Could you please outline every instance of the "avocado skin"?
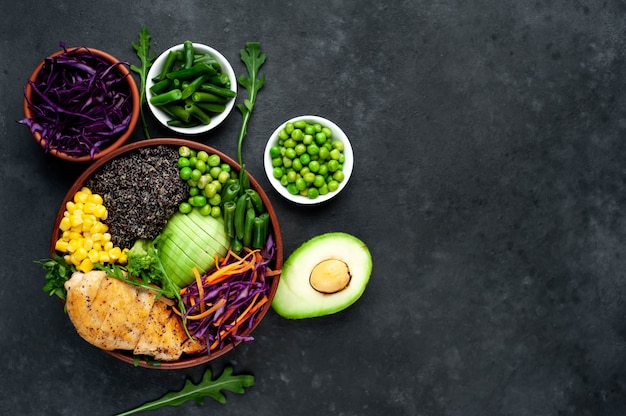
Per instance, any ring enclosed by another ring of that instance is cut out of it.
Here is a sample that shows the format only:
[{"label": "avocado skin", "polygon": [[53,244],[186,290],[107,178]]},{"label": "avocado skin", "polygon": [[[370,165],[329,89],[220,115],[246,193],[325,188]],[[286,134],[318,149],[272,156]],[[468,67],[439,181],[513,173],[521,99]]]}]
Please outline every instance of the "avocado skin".
[{"label": "avocado skin", "polygon": [[[369,281],[373,264],[371,254],[367,246],[359,238],[344,232],[330,232],[313,237],[299,246],[288,258],[283,266],[276,294],[272,302],[272,308],[281,316],[288,319],[301,319],[317,317],[337,313],[349,307],[361,297]],[[344,261],[349,267],[352,278],[349,285],[342,291],[331,294],[323,294],[310,287],[309,278],[312,268],[320,262],[330,258],[334,258]]]}]

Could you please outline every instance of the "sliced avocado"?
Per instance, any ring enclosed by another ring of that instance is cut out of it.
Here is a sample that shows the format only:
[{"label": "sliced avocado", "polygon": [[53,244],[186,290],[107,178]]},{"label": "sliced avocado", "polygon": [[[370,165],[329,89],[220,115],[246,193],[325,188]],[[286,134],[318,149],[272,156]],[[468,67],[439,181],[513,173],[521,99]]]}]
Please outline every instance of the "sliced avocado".
[{"label": "sliced avocado", "polygon": [[204,217],[202,221],[197,222],[192,219],[189,214],[177,213],[170,218],[169,222],[181,229],[185,230],[190,237],[194,236],[196,242],[202,245],[205,249],[209,248],[222,256],[226,254],[229,247],[229,240],[224,241],[213,235],[217,233],[216,229],[223,229],[223,223],[212,217]]},{"label": "sliced avocado", "polygon": [[316,236],[305,242],[290,255],[283,265],[277,291],[272,303],[273,309],[283,317],[291,319],[311,318],[336,313],[350,306],[361,297],[369,280],[372,268],[372,259],[368,247],[357,237],[341,232],[331,232]]},{"label": "sliced avocado", "polygon": [[202,215],[199,210],[194,208],[190,213],[186,214],[187,219],[191,221],[204,231],[220,245],[224,247],[227,251],[230,246],[230,239],[226,233],[222,217],[216,218],[209,216]]}]

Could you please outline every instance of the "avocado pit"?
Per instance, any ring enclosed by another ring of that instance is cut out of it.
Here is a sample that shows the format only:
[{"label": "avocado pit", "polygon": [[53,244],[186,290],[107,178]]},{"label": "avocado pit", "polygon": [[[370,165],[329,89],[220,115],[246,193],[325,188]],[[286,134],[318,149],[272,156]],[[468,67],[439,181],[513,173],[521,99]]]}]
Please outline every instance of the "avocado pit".
[{"label": "avocado pit", "polygon": [[320,262],[312,269],[309,278],[309,283],[313,289],[321,293],[327,294],[331,294],[339,292],[346,288],[350,282],[351,278],[351,274],[347,264],[339,259],[328,259]]}]

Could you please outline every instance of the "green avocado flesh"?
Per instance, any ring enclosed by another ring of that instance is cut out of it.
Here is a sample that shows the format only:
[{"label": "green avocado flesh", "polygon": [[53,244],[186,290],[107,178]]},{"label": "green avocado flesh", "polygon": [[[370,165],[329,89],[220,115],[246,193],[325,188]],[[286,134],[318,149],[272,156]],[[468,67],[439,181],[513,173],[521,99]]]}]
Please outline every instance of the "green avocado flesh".
[{"label": "green avocado flesh", "polygon": [[218,254],[221,258],[227,253],[230,243],[228,239],[223,237],[223,222],[210,216],[200,216],[194,220],[188,214],[176,213],[168,221],[159,241],[159,256],[166,272],[171,279],[181,287],[187,286],[195,279],[193,271],[194,266],[201,275],[215,266],[214,256]]},{"label": "green avocado flesh", "polygon": [[293,319],[310,318],[332,314],[347,308],[359,299],[364,292],[370,277],[372,268],[372,259],[368,247],[357,237],[341,232],[330,232],[312,238],[304,243],[291,254],[283,265],[277,290],[272,303],[273,309],[284,318]]}]

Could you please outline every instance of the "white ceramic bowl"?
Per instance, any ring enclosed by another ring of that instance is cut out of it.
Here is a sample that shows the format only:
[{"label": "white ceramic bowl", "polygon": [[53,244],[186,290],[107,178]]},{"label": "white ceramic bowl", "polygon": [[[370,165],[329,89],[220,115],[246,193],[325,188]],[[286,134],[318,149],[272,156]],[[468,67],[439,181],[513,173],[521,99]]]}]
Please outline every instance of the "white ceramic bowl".
[{"label": "white ceramic bowl", "polygon": [[[207,125],[201,125],[193,127],[176,127],[167,125],[167,121],[171,119],[171,116],[150,103],[150,98],[152,94],[149,89],[154,85],[153,79],[161,73],[163,66],[168,55],[171,50],[183,50],[183,44],[181,43],[166,50],[156,58],[149,70],[146,82],[146,98],[150,109],[152,113],[159,122],[171,130],[182,134],[195,135],[207,132],[213,129],[223,122],[228,116],[233,108],[235,103],[235,99],[229,100],[224,111],[217,115],[212,115],[211,122]],[[206,45],[198,43],[193,43],[195,53],[210,54],[220,63],[222,73],[226,73],[230,80],[230,89],[236,93],[237,91],[237,80],[233,69],[228,60],[218,51]]]},{"label": "white ceramic bowl", "polygon": [[[342,129],[333,122],[325,118],[313,115],[303,115],[288,120],[281,124],[271,135],[266,145],[264,152],[264,166],[267,177],[270,183],[277,192],[283,197],[292,202],[302,205],[313,205],[322,203],[331,199],[340,193],[347,185],[352,173],[354,162],[354,156],[352,147],[348,138]],[[277,145],[279,141],[279,133],[288,123],[292,122],[303,120],[309,123],[318,123],[332,130],[332,140],[340,140],[344,147],[343,152],[345,156],[345,161],[343,165],[344,180],[339,185],[338,189],[313,199],[306,196],[291,194],[284,185],[281,184],[279,179],[274,178],[272,160],[270,153],[271,147]]]}]

